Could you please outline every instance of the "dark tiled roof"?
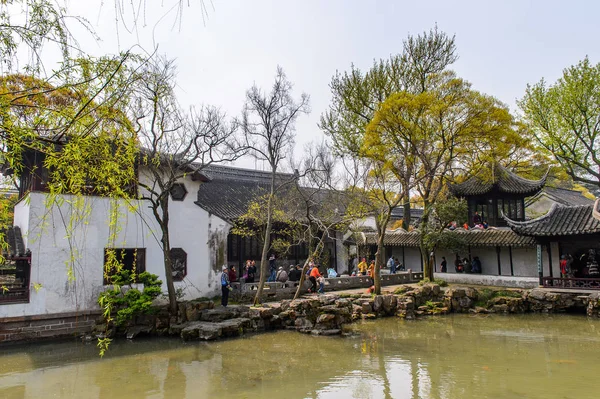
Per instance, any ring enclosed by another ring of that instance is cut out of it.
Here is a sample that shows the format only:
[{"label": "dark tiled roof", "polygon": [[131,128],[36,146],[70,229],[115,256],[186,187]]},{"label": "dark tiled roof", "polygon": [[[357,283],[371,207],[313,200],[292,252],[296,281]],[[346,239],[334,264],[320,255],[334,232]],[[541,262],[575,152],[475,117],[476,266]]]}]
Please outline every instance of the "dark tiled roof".
[{"label": "dark tiled roof", "polygon": [[[228,166],[212,164],[202,169],[202,173],[210,179],[217,181],[225,181],[250,182],[269,185],[271,181],[271,171],[263,171],[239,168]],[[277,173],[277,180],[294,180],[294,174],[283,173]]]},{"label": "dark tiled roof", "polygon": [[540,196],[544,195],[548,196],[552,200],[560,204],[568,206],[577,205],[590,205],[595,201],[586,197],[579,191],[572,190],[552,187],[544,187],[544,189],[537,195],[528,200],[526,205],[528,205],[535,202]]},{"label": "dark tiled roof", "polygon": [[594,216],[594,210],[598,203],[589,205],[565,206],[554,204],[548,213],[538,218],[531,220],[522,222],[514,221],[505,217],[508,224],[516,233],[529,236],[557,236],[580,235],[600,233],[600,220]]},{"label": "dark tiled roof", "polygon": [[[202,208],[226,221],[231,222],[246,214],[250,203],[261,196],[269,192],[271,180],[271,172],[266,172],[222,166],[211,165],[201,171],[211,180],[200,185],[196,204]],[[288,218],[303,218],[304,214],[298,214],[304,207],[299,207],[299,200],[294,184],[284,184],[293,182],[296,176],[292,174],[278,173],[276,178],[277,184],[284,185],[278,196],[285,199],[285,204],[289,209],[284,209]],[[339,212],[343,212],[343,201],[327,190],[319,190],[308,188],[303,188],[306,197],[310,197],[310,203],[322,208],[324,203],[340,208]]]},{"label": "dark tiled roof", "polygon": [[494,170],[494,176],[492,181],[484,181],[477,177],[473,177],[462,183],[449,185],[449,189],[455,196],[462,197],[486,194],[494,190],[501,193],[516,194],[520,194],[526,196],[531,196],[536,194],[543,188],[547,178],[547,174],[541,179],[536,181],[523,178],[501,166],[497,165]]},{"label": "dark tiled roof", "polygon": [[248,205],[256,198],[267,193],[269,189],[269,185],[243,181],[220,181],[214,180],[207,183],[201,184],[198,193],[198,198],[196,204],[210,213],[215,215],[226,221],[230,222],[240,217],[246,213],[248,209]]},{"label": "dark tiled roof", "polygon": [[20,228],[17,226],[13,226],[3,230],[2,232],[4,236],[4,238],[8,245],[8,251],[3,253],[5,257],[18,257],[26,255],[26,249],[25,249]]},{"label": "dark tiled roof", "polygon": [[[446,229],[445,234],[455,234],[460,235],[464,240],[466,245],[473,247],[489,247],[502,246],[525,247],[531,247],[535,245],[535,240],[531,237],[521,236],[508,229],[497,228],[464,230],[460,228],[452,231]],[[387,232],[384,238],[384,245],[393,246],[418,247],[420,243],[420,235],[418,230],[407,232],[402,229]],[[365,245],[377,245],[377,237],[376,233],[359,233],[359,243]]]},{"label": "dark tiled roof", "polygon": [[[404,208],[402,207],[397,207],[392,210],[391,217],[394,219],[400,219],[404,217]],[[411,208],[411,215],[410,215],[412,220],[420,219],[422,217],[423,213],[423,209],[417,208]]]}]

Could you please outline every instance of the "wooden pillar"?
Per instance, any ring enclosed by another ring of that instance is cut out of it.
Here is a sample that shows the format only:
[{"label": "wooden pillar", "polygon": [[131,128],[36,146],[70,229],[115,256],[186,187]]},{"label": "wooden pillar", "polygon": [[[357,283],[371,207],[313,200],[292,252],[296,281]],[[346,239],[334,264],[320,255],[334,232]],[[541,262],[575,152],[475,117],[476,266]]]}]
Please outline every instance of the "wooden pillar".
[{"label": "wooden pillar", "polygon": [[405,248],[406,247],[402,246],[402,263],[405,271],[406,270],[407,270],[405,258]]},{"label": "wooden pillar", "polygon": [[540,287],[541,286],[543,285],[543,273],[542,252],[542,246],[541,244],[536,245],[537,263]]},{"label": "wooden pillar", "polygon": [[333,241],[334,247],[334,259],[335,265],[334,269],[337,273],[338,272],[338,268],[337,249],[337,242],[338,244],[337,237],[337,231],[333,234],[335,234],[335,237]]},{"label": "wooden pillar", "polygon": [[421,248],[419,246],[420,258],[421,272],[423,272],[424,271],[423,256]]},{"label": "wooden pillar", "polygon": [[498,271],[498,275],[500,276],[502,275],[501,266],[501,250],[500,246],[496,246],[497,260]]},{"label": "wooden pillar", "polygon": [[549,276],[553,278],[552,262],[551,243],[549,241],[547,244],[547,248],[549,267]]},{"label": "wooden pillar", "polygon": [[509,246],[509,250],[510,266],[511,276],[514,276],[513,260],[512,253],[512,248],[513,247]]},{"label": "wooden pillar", "polygon": [[245,252],[245,240],[246,239],[242,240],[242,236],[237,236],[238,244],[238,257],[239,255],[238,264],[238,279],[242,277],[244,274],[244,270],[243,270],[245,263],[244,264]]}]

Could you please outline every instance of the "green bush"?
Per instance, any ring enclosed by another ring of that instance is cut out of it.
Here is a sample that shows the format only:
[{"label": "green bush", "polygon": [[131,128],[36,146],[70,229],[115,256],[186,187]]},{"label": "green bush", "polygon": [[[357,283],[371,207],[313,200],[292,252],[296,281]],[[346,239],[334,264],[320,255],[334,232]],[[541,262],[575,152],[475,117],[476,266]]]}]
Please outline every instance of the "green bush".
[{"label": "green bush", "polygon": [[[123,270],[111,277],[111,282],[116,286],[101,293],[98,299],[98,303],[104,310],[104,315],[107,322],[113,321],[111,317],[113,311],[116,310],[116,317],[114,321],[117,326],[121,326],[138,315],[147,314],[151,314],[153,310],[151,306],[153,301],[161,294],[162,281],[158,279],[158,276],[147,272],[141,273],[137,279],[138,284],[143,284],[142,291],[133,286],[135,278],[128,270]],[[124,286],[130,287],[125,293],[120,289]]]}]

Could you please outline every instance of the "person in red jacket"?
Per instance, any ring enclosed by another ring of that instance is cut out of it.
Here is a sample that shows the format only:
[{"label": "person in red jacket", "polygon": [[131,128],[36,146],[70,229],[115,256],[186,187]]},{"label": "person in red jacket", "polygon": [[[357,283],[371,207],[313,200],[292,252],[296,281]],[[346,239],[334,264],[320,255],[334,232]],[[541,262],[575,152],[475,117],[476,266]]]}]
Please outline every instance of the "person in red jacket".
[{"label": "person in red jacket", "polygon": [[316,265],[314,265],[310,271],[309,278],[309,279],[311,283],[311,287],[308,292],[316,293],[317,291],[317,278],[321,277],[321,275]]}]

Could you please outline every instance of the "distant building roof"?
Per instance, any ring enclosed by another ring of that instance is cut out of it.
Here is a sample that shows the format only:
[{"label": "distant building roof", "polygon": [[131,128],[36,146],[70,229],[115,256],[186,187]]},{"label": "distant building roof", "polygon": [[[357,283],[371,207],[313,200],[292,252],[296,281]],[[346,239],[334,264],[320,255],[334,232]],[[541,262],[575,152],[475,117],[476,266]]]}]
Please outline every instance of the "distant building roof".
[{"label": "distant building roof", "polygon": [[[226,221],[232,222],[244,215],[248,210],[249,204],[258,197],[267,193],[270,187],[271,177],[271,172],[258,171],[219,165],[211,165],[204,168],[201,173],[210,179],[210,181],[200,185],[196,204],[202,208]],[[278,182],[291,181],[296,177],[292,174],[278,173],[277,178]]]},{"label": "distant building roof", "polygon": [[521,222],[505,218],[508,224],[514,232],[522,235],[539,237],[558,236],[580,235],[600,233],[600,214],[597,209],[598,205],[598,200],[596,203],[588,205],[565,206],[554,204],[548,213],[542,216],[532,220]]},{"label": "distant building roof", "polygon": [[568,206],[577,205],[590,205],[595,201],[584,196],[582,192],[578,191],[560,188],[545,186],[543,190],[533,197],[527,200],[526,205],[527,206],[537,201],[541,197],[545,195],[553,201],[560,204]]},{"label": "distant building roof", "polygon": [[518,194],[525,196],[531,196],[537,194],[545,185],[547,174],[542,178],[538,180],[529,180],[519,176],[500,165],[495,165],[493,177],[491,181],[486,181],[476,176],[469,179],[462,183],[449,185],[450,190],[456,197],[465,197],[479,195],[483,195],[494,191],[499,193]]},{"label": "distant building roof", "polygon": [[[509,229],[503,228],[475,229],[467,230],[459,228],[455,230],[444,230],[448,234],[457,234],[461,235],[467,245],[474,247],[489,247],[502,246],[525,247],[533,247],[536,241],[531,237],[521,236]],[[384,239],[384,245],[389,246],[419,247],[420,243],[420,233],[417,229],[409,232],[399,228],[398,230],[386,232]],[[358,235],[358,241],[359,245],[377,245],[377,233],[365,232]]]},{"label": "distant building roof", "polygon": [[[404,216],[404,208],[402,207],[396,207],[392,209],[391,216],[392,219],[402,219]],[[423,214],[423,209],[419,208],[411,208],[411,214],[410,212],[411,219],[416,220],[421,219]]]},{"label": "distant building roof", "polygon": [[25,249],[20,227],[16,226],[12,226],[7,228],[3,230],[4,238],[8,246],[3,249],[3,254],[6,258],[19,257],[26,256],[26,247]]}]

